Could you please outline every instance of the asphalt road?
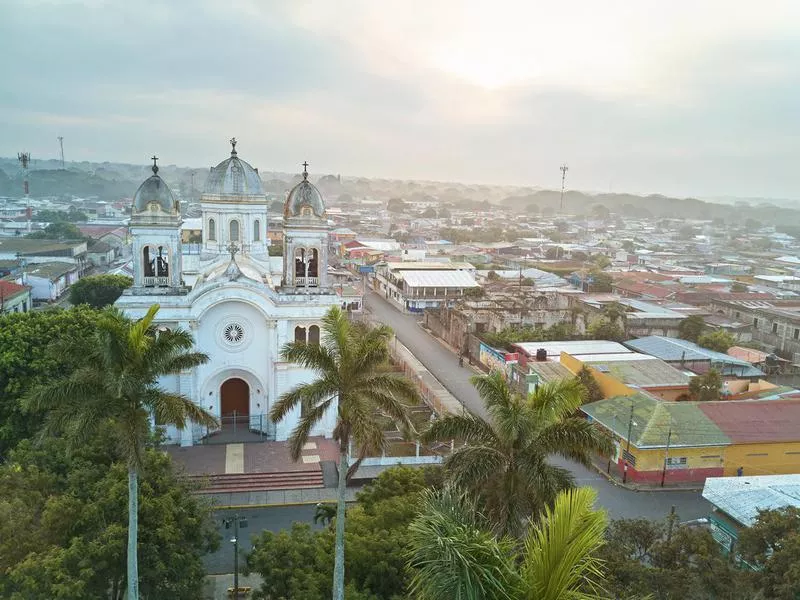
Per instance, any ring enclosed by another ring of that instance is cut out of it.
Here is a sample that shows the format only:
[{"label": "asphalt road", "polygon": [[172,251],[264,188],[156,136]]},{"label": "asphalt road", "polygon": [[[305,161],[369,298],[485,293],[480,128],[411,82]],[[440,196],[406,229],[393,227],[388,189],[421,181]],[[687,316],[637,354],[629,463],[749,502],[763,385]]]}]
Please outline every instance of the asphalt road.
[{"label": "asphalt road", "polygon": [[[420,327],[416,316],[401,313],[379,295],[369,291],[364,300],[370,318],[391,326],[400,342],[409,348],[434,376],[469,410],[475,414],[485,416],[485,407],[469,379],[474,373],[471,369],[459,367],[458,357]],[[598,503],[608,511],[611,518],[658,518],[666,516],[673,505],[682,521],[706,516],[710,511],[710,504],[702,498],[699,492],[687,491],[632,491],[616,486],[597,473],[575,463],[561,459],[556,459],[552,462],[572,471],[578,484],[591,486],[598,491]]]}]

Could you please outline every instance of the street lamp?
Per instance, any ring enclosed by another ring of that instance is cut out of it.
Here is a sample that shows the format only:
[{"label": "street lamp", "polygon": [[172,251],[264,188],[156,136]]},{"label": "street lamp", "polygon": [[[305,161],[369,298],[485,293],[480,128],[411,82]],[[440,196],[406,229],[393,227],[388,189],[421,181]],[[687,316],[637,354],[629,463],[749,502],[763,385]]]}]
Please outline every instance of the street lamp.
[{"label": "street lamp", "polygon": [[247,528],[248,524],[246,517],[240,517],[237,512],[232,518],[223,519],[222,522],[226,529],[230,529],[232,525],[234,529],[234,533],[230,541],[234,546],[234,598],[239,599],[238,566],[239,534],[239,528]]}]

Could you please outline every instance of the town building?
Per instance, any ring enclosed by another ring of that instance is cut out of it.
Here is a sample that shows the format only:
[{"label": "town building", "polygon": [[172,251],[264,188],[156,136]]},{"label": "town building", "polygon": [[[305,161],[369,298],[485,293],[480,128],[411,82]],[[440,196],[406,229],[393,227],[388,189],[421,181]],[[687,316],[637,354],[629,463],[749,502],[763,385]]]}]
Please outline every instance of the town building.
[{"label": "town building", "polygon": [[[153,304],[159,303],[158,327],[179,327],[192,333],[197,349],[209,355],[208,363],[182,374],[165,378],[161,383],[168,390],[185,395],[222,420],[224,427],[233,420],[269,439],[286,440],[301,418],[299,406],[274,425],[267,416],[276,399],[297,385],[315,379],[314,371],[281,360],[281,347],[292,341],[320,343],[321,321],[330,308],[347,305],[328,279],[328,223],[323,195],[309,180],[305,164],[301,179],[288,194],[283,209],[283,257],[269,257],[267,231],[268,205],[258,172],[238,156],[234,138],[230,156],[213,168],[200,198],[202,221],[202,250],[197,254],[183,254],[179,205],[154,164],[153,175],[141,184],[133,199],[130,231],[133,242],[133,284],[115,304],[132,318],[142,317]],[[215,432],[192,425],[179,432],[170,428],[166,433],[169,440],[188,446]],[[335,400],[310,435],[331,436],[335,425],[336,405]]]},{"label": "town building", "polygon": [[469,290],[480,288],[473,276],[474,268],[470,263],[449,263],[401,261],[375,265],[375,275],[373,279],[374,289],[402,310],[410,312],[421,312],[426,309],[452,305],[458,300],[464,298]]},{"label": "town building", "polygon": [[706,479],[702,493],[703,497],[714,507],[709,517],[711,534],[727,554],[735,551],[741,531],[755,524],[761,510],[777,510],[788,507],[800,508],[800,474],[788,474],[786,475],[761,475],[730,477],[710,477]]},{"label": "town building", "polygon": [[616,449],[612,461],[621,472],[627,471],[627,480],[636,483],[659,484],[663,478],[666,483],[701,482],[708,477],[743,475],[789,474],[800,472],[800,399],[766,400],[733,400],[710,402],[675,402],[663,401],[644,391],[632,395],[620,396],[583,405],[581,409],[589,419],[611,435]]},{"label": "town building", "polygon": [[31,290],[29,286],[21,285],[12,281],[0,279],[0,315],[21,312],[28,312],[32,306],[31,301]]},{"label": "town building", "polygon": [[30,286],[32,299],[36,301],[51,302],[59,299],[73,283],[77,282],[81,276],[81,271],[78,264],[67,262],[54,261],[52,262],[39,262],[28,266],[20,279]]}]

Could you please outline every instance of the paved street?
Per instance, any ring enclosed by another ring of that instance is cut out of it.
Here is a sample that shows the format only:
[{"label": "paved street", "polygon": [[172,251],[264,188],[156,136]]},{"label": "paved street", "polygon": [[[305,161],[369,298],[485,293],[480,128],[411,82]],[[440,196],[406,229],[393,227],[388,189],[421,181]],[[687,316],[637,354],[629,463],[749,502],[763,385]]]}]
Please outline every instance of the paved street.
[{"label": "paved street", "polygon": [[[370,313],[369,317],[392,327],[401,343],[407,346],[434,376],[473,413],[485,416],[485,410],[476,391],[469,381],[473,371],[459,366],[457,357],[418,325],[416,316],[401,313],[377,294],[370,291],[365,297],[365,306]],[[666,515],[674,504],[682,521],[708,515],[711,506],[696,492],[689,491],[669,492],[633,492],[612,484],[600,475],[580,465],[561,459],[552,462],[570,469],[574,474],[579,484],[591,486],[598,490],[598,503],[608,510],[611,518],[634,517],[657,518]]]}]

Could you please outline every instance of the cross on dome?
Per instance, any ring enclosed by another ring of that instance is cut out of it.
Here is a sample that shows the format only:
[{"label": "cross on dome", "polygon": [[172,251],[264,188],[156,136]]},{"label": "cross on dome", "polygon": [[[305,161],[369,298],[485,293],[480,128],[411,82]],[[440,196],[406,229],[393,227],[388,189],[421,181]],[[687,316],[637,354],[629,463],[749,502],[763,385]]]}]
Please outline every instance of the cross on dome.
[{"label": "cross on dome", "polygon": [[235,137],[234,137],[229,140],[232,146],[231,156],[235,156],[237,154],[236,147],[237,141]]},{"label": "cross on dome", "polygon": [[308,162],[306,161],[305,160],[303,164],[302,162],[302,166],[304,167],[303,173],[303,177],[306,181],[308,178],[308,170],[307,172]]},{"label": "cross on dome", "polygon": [[157,174],[159,169],[157,165],[157,163],[158,157],[154,155],[151,159],[153,162],[152,170],[154,174]]},{"label": "cross on dome", "polygon": [[239,248],[234,242],[230,242],[226,249],[230,254],[231,256],[231,260],[233,261],[236,254],[239,252]]}]

